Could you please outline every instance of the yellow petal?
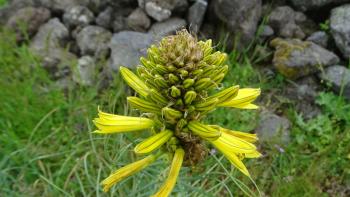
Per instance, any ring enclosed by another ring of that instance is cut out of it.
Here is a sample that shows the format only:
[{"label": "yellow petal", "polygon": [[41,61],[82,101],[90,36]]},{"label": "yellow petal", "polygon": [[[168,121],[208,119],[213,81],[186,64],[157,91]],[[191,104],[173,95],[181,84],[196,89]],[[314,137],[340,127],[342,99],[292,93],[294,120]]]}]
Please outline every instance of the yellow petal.
[{"label": "yellow petal", "polygon": [[157,114],[161,114],[161,106],[156,104],[157,103],[150,102],[140,98],[136,97],[127,97],[127,100],[131,106],[132,107],[140,110],[144,112],[147,112]]},{"label": "yellow petal", "polygon": [[103,185],[103,191],[106,192],[115,184],[124,179],[138,172],[146,167],[150,164],[155,161],[156,157],[155,155],[150,155],[143,159],[130,164],[123,167],[119,169],[114,172],[109,176],[105,179],[103,180],[101,184]]},{"label": "yellow petal", "polygon": [[136,92],[145,97],[149,94],[148,93],[150,90],[144,82],[139,78],[131,71],[125,67],[120,67],[120,71],[124,79],[128,85],[136,91]]},{"label": "yellow petal", "polygon": [[[246,88],[242,88],[244,89],[239,89],[237,96],[233,99],[229,101],[223,103],[218,106],[225,107],[236,107],[238,108],[249,104],[252,102],[260,95],[261,91],[260,89]],[[246,106],[249,107],[254,107],[252,106]]]},{"label": "yellow petal", "polygon": [[259,106],[258,106],[254,104],[248,103],[249,104],[236,105],[235,108],[244,109],[259,109]]},{"label": "yellow petal", "polygon": [[[250,175],[248,171],[243,163],[233,151],[223,145],[219,143],[213,143],[214,145],[218,150],[224,154],[224,155],[231,163],[233,165],[237,168],[244,174],[247,176],[251,176]],[[219,140],[220,139],[216,140],[219,141]]]},{"label": "yellow petal", "polygon": [[228,134],[224,132],[222,132],[222,135],[216,140],[211,142],[214,146],[219,147],[233,153],[251,153],[255,151],[256,149],[255,145],[252,144],[238,137],[231,135]]},{"label": "yellow petal", "polygon": [[169,196],[174,187],[175,186],[178,175],[181,168],[184,156],[184,150],[180,148],[178,148],[175,152],[171,167],[169,173],[169,174],[165,182],[157,193],[152,196],[153,197],[165,197]]},{"label": "yellow petal", "polygon": [[142,142],[137,145],[134,149],[135,153],[139,154],[143,154],[151,152],[158,148],[168,141],[173,135],[173,132],[169,130],[165,130],[161,132],[148,138]]},{"label": "yellow petal", "polygon": [[257,135],[255,134],[247,133],[239,131],[229,130],[230,129],[221,128],[222,130],[222,132],[224,132],[230,135],[232,135],[242,139],[248,142],[253,143],[257,141],[258,139]]},{"label": "yellow petal", "polygon": [[217,104],[220,106],[219,104],[227,102],[233,99],[237,96],[239,90],[239,86],[237,85],[225,89],[209,97],[208,100],[215,98],[217,98],[219,99]]},{"label": "yellow petal", "polygon": [[98,129],[95,133],[106,133],[125,132],[134,131],[146,129],[150,128],[154,125],[154,121],[148,118],[136,117],[122,116],[111,114],[106,113],[99,110],[99,118],[95,118],[93,121],[96,126]]},{"label": "yellow petal", "polygon": [[247,158],[257,158],[262,156],[262,154],[260,152],[256,151],[255,152],[249,153],[244,154],[244,157]]}]

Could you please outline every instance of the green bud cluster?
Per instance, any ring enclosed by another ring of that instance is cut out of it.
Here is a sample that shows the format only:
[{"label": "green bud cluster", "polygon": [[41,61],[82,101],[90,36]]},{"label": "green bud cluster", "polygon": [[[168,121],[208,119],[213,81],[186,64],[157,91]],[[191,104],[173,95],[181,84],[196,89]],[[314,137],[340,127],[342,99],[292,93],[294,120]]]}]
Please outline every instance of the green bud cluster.
[{"label": "green bud cluster", "polygon": [[[185,164],[193,165],[201,160],[206,156],[207,150],[202,144],[201,138],[191,132],[189,128],[194,127],[204,130],[208,129],[208,138],[211,139],[215,138],[218,132],[212,132],[213,128],[205,128],[200,123],[195,124],[208,113],[216,108],[216,105],[221,99],[220,95],[208,96],[210,91],[219,87],[221,82],[228,71],[228,66],[224,64],[227,58],[227,54],[220,52],[213,52],[212,44],[211,40],[204,41],[199,41],[184,29],[173,36],[169,36],[162,39],[158,46],[152,45],[147,52],[147,57],[142,57],[140,61],[142,65],[138,66],[137,73],[140,78],[150,89],[145,98],[129,97],[128,100],[131,106],[145,112],[152,113],[156,115],[159,122],[161,122],[163,127],[174,131],[174,139],[170,140],[173,144],[175,141],[187,149],[186,152]],[[223,93],[222,97],[228,96]]]}]

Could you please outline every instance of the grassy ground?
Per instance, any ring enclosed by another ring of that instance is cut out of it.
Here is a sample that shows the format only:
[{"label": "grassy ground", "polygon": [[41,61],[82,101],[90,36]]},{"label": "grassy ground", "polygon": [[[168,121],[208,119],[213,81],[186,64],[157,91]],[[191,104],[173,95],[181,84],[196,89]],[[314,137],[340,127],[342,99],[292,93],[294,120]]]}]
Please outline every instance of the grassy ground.
[{"label": "grassy ground", "polygon": [[[132,134],[103,136],[92,134],[94,128],[91,121],[96,115],[97,105],[101,105],[107,111],[122,114],[132,114],[137,112],[130,110],[125,101],[126,96],[131,94],[122,81],[119,75],[115,74],[114,80],[108,89],[99,92],[98,86],[87,88],[80,87],[71,82],[67,90],[61,90],[57,85],[41,67],[40,62],[25,45],[17,46],[13,34],[2,32],[0,34],[0,186],[0,196],[148,196],[159,187],[167,172],[166,162],[160,160],[145,170],[115,186],[110,193],[104,194],[99,184],[111,171],[137,159],[132,150],[133,145],[140,141],[141,134]],[[319,94],[317,101],[322,108],[322,114],[313,119],[306,121],[294,110],[293,104],[284,107],[282,112],[292,121],[292,140],[290,144],[279,147],[266,144],[260,146],[265,157],[254,160],[247,160],[248,167],[257,186],[250,180],[239,173],[219,154],[215,154],[196,168],[184,168],[173,193],[174,196],[239,196],[243,195],[254,196],[262,195],[275,196],[349,196],[350,187],[350,104],[340,97],[329,92]],[[261,74],[253,67],[259,60],[259,56],[249,52],[242,54],[230,53],[230,72],[225,81],[225,85],[236,84],[253,87],[262,87],[264,98],[270,92],[278,92],[288,82],[280,76],[269,78]],[[208,118],[208,122],[219,124],[232,129],[250,131],[255,128],[258,117],[256,111],[246,111],[227,109],[220,109]],[[261,105],[268,105],[263,101]]]}]

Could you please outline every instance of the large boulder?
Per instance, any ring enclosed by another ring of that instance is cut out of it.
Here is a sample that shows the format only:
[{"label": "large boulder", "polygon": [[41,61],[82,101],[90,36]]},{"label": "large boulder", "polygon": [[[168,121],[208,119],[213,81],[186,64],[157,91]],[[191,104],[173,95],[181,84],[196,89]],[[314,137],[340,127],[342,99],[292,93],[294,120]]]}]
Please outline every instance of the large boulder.
[{"label": "large boulder", "polygon": [[83,86],[92,86],[95,80],[96,72],[95,74],[96,69],[96,65],[94,59],[90,56],[82,56],[78,61],[75,68],[74,68],[72,77],[75,82]]},{"label": "large boulder", "polygon": [[237,48],[241,48],[248,45],[254,38],[258,23],[261,17],[261,12],[262,4],[261,0],[249,0],[245,1],[239,0],[216,0],[212,1],[214,13],[221,21],[225,23],[229,31],[233,33],[238,39]]},{"label": "large boulder", "polygon": [[300,21],[300,20],[305,21],[306,17],[303,13],[299,12],[295,12],[293,9],[288,6],[282,6],[274,9],[270,14],[268,20],[269,25],[272,27],[278,36],[286,38],[298,38],[303,39],[305,36],[305,34],[299,25],[296,23]]},{"label": "large boulder", "polygon": [[154,39],[158,41],[165,36],[170,35],[176,33],[176,31],[186,27],[186,22],[184,19],[178,18],[171,18],[167,20],[162,22],[158,22],[153,24],[149,31],[149,33],[153,35]]},{"label": "large boulder", "polygon": [[187,20],[189,24],[189,29],[193,32],[197,33],[199,30],[203,22],[205,14],[207,7],[208,4],[206,0],[198,0],[189,8],[187,16]]},{"label": "large boulder", "polygon": [[325,81],[331,84],[333,89],[336,93],[340,93],[342,90],[343,95],[348,99],[350,99],[350,70],[347,68],[343,66],[338,65],[334,65],[327,68],[323,72],[319,74],[319,77]]},{"label": "large boulder", "polygon": [[311,74],[315,73],[319,71],[320,67],[324,67],[336,64],[339,62],[339,57],[332,52],[312,42],[306,41],[305,42],[298,39],[286,39],[276,38],[270,42],[270,45],[276,49],[273,59],[273,64],[277,69],[280,73],[289,78],[294,79]]},{"label": "large boulder", "polygon": [[108,44],[112,36],[112,33],[102,27],[90,25],[85,27],[78,33],[76,40],[79,47],[82,55],[89,55],[94,56],[97,58],[101,58],[105,57],[108,53]]},{"label": "large boulder", "polygon": [[141,8],[137,8],[128,16],[127,21],[128,26],[133,30],[137,31],[141,31],[143,32],[147,30],[150,26],[151,25],[151,21],[146,14]]},{"label": "large boulder", "polygon": [[318,9],[324,6],[331,4],[338,4],[348,2],[350,2],[349,0],[290,0],[294,7],[295,7],[299,10],[305,11],[309,10],[313,10]]},{"label": "large boulder", "polygon": [[315,32],[309,36],[306,40],[309,41],[314,42],[314,43],[319,45],[325,48],[327,48],[328,44],[329,37],[327,33],[323,31],[319,31]]},{"label": "large boulder", "polygon": [[106,8],[98,14],[98,15],[95,20],[95,21],[97,25],[107,29],[111,28],[112,21],[113,17],[113,9],[112,7],[108,7]]},{"label": "large boulder", "polygon": [[131,31],[121,31],[121,32],[114,34],[109,45],[111,49],[110,66],[111,70],[119,70],[119,66],[125,66],[131,68],[135,68],[139,64],[139,60],[141,56],[145,56],[148,47],[152,44],[153,40],[153,36],[150,34]]},{"label": "large boulder", "polygon": [[71,7],[80,5],[81,6],[88,6],[90,2],[90,0],[35,0],[36,4],[53,10],[62,12],[67,9]]},{"label": "large boulder", "polygon": [[67,28],[60,22],[58,18],[53,18],[39,28],[38,32],[33,39],[30,45],[31,49],[38,51],[47,50],[47,49],[64,47],[64,45],[69,37],[69,33]]},{"label": "large boulder", "polygon": [[330,24],[330,29],[333,37],[337,46],[340,50],[345,58],[349,59],[350,57],[350,4],[346,4],[348,5],[341,6],[336,8],[331,11]]},{"label": "large boulder", "polygon": [[163,1],[157,0],[138,0],[139,6],[140,7],[145,10],[148,15],[159,22],[167,19],[173,14],[182,14],[186,11],[188,7],[188,3],[187,0],[161,0]]},{"label": "large boulder", "polygon": [[260,114],[259,116],[259,120],[257,128],[255,130],[258,135],[259,139],[263,142],[282,144],[288,143],[290,140],[290,129],[291,125],[290,121],[286,118],[277,115],[267,110],[263,110]]},{"label": "large boulder", "polygon": [[288,103],[290,103],[294,105],[296,111],[303,116],[304,119],[311,119],[315,117],[321,113],[321,111],[319,107],[315,102],[318,95],[318,91],[322,89],[321,88],[319,82],[315,76],[307,76],[299,79],[291,83],[288,83],[283,89],[283,91],[282,95],[286,98],[288,99]]},{"label": "large boulder", "polygon": [[34,0],[10,0],[12,1],[8,1],[8,2],[5,6],[1,7],[0,8],[0,25],[2,25],[6,24],[6,23],[11,16],[15,15],[16,12],[20,9],[27,7],[34,7],[35,3]]},{"label": "large boulder", "polygon": [[[6,26],[12,29],[16,32],[16,37],[18,41],[22,41],[25,37],[27,34],[30,38],[31,37],[36,33],[41,25],[48,21],[51,16],[51,14],[49,10],[45,8],[40,7],[40,8],[29,7],[25,7],[25,8],[20,9],[13,14],[9,19],[7,22]],[[26,32],[23,32],[23,31],[25,27]]]},{"label": "large boulder", "polygon": [[63,21],[66,26],[70,28],[72,28],[78,26],[83,27],[89,25],[94,19],[94,15],[87,7],[81,6],[73,6],[66,9],[64,14],[63,17]]}]

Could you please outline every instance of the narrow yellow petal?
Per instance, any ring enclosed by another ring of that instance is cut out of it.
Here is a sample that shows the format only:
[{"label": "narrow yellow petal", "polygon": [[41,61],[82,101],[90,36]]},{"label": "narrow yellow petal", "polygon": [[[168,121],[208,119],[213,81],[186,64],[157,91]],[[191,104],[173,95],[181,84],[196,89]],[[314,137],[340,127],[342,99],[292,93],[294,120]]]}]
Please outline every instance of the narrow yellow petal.
[{"label": "narrow yellow petal", "polygon": [[244,157],[247,158],[257,158],[262,156],[262,154],[260,152],[256,151],[252,153],[248,153],[244,154]]},{"label": "narrow yellow petal", "polygon": [[130,164],[123,167],[119,169],[114,172],[109,176],[105,179],[103,180],[101,184],[103,185],[103,191],[106,192],[115,184],[128,177],[138,172],[146,167],[150,164],[155,161],[156,157],[155,155],[149,155],[143,159]]},{"label": "narrow yellow petal", "polygon": [[222,135],[216,140],[211,142],[214,146],[219,147],[219,146],[223,148],[221,149],[224,149],[233,153],[251,153],[255,151],[256,150],[256,146],[255,145],[244,140],[238,137],[231,135],[228,134],[224,132],[222,132]]},{"label": "narrow yellow petal", "polygon": [[94,118],[93,122],[96,126],[99,129],[94,133],[106,133],[125,132],[134,131],[146,129],[150,128],[154,125],[154,121],[150,119],[141,117],[136,117],[122,116],[111,114],[106,113],[99,110],[99,118]]},{"label": "narrow yellow petal", "polygon": [[171,167],[169,173],[169,174],[165,182],[157,193],[152,196],[153,197],[165,197],[169,196],[174,187],[175,186],[178,175],[181,168],[184,156],[184,150],[180,148],[178,148],[175,152]]},{"label": "narrow yellow petal", "polygon": [[[218,106],[225,107],[238,107],[238,108],[251,103],[252,102],[260,95],[261,91],[260,89],[246,88],[242,88],[244,89],[239,89],[237,96],[232,99],[232,100],[219,104]],[[252,105],[251,107],[253,107]]]},{"label": "narrow yellow petal", "polygon": [[134,149],[135,153],[139,154],[143,154],[151,152],[158,148],[168,141],[173,135],[173,132],[169,130],[165,130],[148,138],[142,142],[137,145]]},{"label": "narrow yellow petal", "polygon": [[259,109],[259,106],[258,106],[254,104],[248,103],[249,104],[236,105],[235,108],[244,109]]},{"label": "narrow yellow petal", "polygon": [[248,142],[253,143],[257,141],[258,139],[257,135],[255,134],[247,133],[239,131],[229,130],[230,129],[221,128],[221,131],[227,133],[227,134],[235,136],[244,140]]},{"label": "narrow yellow petal", "polygon": [[243,162],[234,154],[229,154],[231,155],[225,155],[229,160],[231,163],[232,164],[237,168],[244,174],[249,177],[250,177],[249,171],[247,169]]},{"label": "narrow yellow petal", "polygon": [[131,107],[138,109],[144,112],[147,112],[157,114],[161,114],[161,106],[156,104],[157,103],[150,102],[140,98],[136,97],[127,97],[127,100]]},{"label": "narrow yellow petal", "polygon": [[239,90],[239,86],[237,85],[235,86],[233,86],[220,91],[221,92],[216,93],[208,98],[209,100],[214,98],[218,98],[219,99],[217,103],[220,106],[219,104],[227,102],[233,99],[237,96]]},{"label": "narrow yellow petal", "polygon": [[148,94],[150,90],[144,82],[139,78],[131,71],[125,67],[120,67],[120,71],[124,79],[128,85],[132,88],[138,93],[144,97],[146,97]]},{"label": "narrow yellow petal", "polygon": [[[228,148],[225,144],[217,143],[213,143],[216,148],[221,152],[224,154],[224,155],[231,163],[233,165],[241,171],[241,172],[247,176],[251,176],[250,175],[248,171],[243,163],[238,157],[235,152],[234,152]],[[219,141],[220,137],[218,140],[215,141]]]}]

